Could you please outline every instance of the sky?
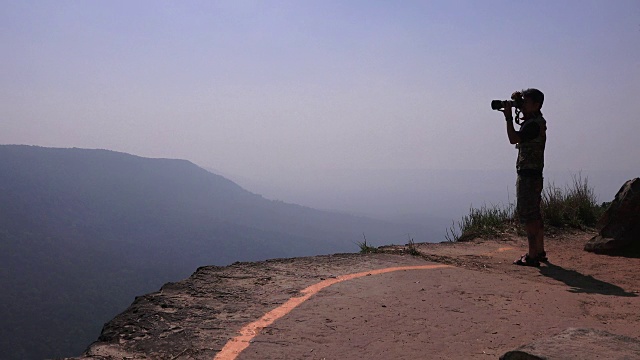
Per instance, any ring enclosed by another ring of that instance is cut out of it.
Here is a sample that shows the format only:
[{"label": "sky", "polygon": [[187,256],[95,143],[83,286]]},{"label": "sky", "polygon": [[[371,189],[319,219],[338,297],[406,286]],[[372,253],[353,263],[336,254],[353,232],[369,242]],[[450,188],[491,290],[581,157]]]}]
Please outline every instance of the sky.
[{"label": "sky", "polygon": [[[441,175],[437,181],[424,174],[440,171],[513,172],[517,151],[508,143],[502,114],[490,109],[491,99],[507,99],[513,91],[533,87],[545,92],[543,112],[548,123],[546,169],[551,173],[639,172],[640,95],[640,2],[636,0],[490,1],[332,1],[250,1],[132,1],[0,0],[0,143],[107,149],[143,156],[186,159],[229,178],[264,196],[311,206],[348,208],[348,195],[358,190],[391,198],[395,186],[407,194],[454,189],[457,185]],[[492,181],[471,180],[461,186],[478,192],[495,185]],[[515,177],[504,180],[511,186]]]}]

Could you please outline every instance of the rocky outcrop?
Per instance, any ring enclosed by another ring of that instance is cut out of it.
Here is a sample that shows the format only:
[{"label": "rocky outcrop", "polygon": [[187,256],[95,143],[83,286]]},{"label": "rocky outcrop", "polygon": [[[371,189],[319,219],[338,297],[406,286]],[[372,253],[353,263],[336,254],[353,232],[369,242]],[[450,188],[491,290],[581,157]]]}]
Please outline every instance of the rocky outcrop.
[{"label": "rocky outcrop", "polygon": [[558,359],[635,359],[640,358],[640,341],[630,337],[613,334],[602,330],[578,328],[570,328],[550,338],[542,339],[508,352],[501,356],[499,360],[535,360]]},{"label": "rocky outcrop", "polygon": [[626,182],[621,188],[608,208],[598,222],[599,233],[586,243],[584,250],[597,253],[604,253],[620,251],[634,245],[640,245],[640,178],[636,178]]},{"label": "rocky outcrop", "polygon": [[276,259],[250,263],[238,262],[225,267],[211,266],[200,267],[188,278],[178,282],[165,284],[159,291],[137,297],[131,306],[104,325],[102,332],[97,341],[90,345],[82,356],[64,360],[177,359],[213,359],[229,339],[237,335],[242,326],[257,319],[275,307],[300,294],[301,290],[320,281],[340,275],[396,266],[401,258],[413,265],[425,263],[421,258],[377,253],[373,254],[338,254],[286,259]]}]

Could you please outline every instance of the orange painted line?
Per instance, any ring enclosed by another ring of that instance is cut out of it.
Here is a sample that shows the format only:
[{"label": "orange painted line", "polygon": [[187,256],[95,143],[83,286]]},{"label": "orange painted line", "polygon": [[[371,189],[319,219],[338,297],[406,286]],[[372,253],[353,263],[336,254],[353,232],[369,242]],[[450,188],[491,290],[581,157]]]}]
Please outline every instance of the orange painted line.
[{"label": "orange painted line", "polygon": [[261,330],[287,314],[299,305],[321,290],[327,287],[340,282],[370,275],[375,275],[404,270],[420,270],[452,267],[449,265],[424,265],[386,268],[339,276],[335,278],[327,279],[301,290],[302,296],[292,298],[283,304],[267,313],[259,319],[242,327],[239,332],[239,335],[229,340],[222,349],[215,357],[214,360],[233,360],[244,350],[250,345],[251,341]]}]

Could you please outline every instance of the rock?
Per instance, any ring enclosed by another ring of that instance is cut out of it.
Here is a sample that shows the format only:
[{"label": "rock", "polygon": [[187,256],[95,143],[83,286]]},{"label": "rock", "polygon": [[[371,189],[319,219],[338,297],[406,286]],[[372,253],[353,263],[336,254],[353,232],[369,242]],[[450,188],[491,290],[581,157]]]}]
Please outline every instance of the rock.
[{"label": "rock", "polygon": [[588,241],[584,248],[587,251],[598,253],[604,253],[617,251],[631,246],[640,244],[640,178],[636,178],[626,182],[617,193],[613,201],[599,220],[597,226],[600,233]]},{"label": "rock", "polygon": [[607,359],[611,360],[620,359],[640,359],[640,340],[607,332],[601,330],[581,328],[570,328],[550,338],[542,339],[508,352],[501,356],[499,360],[533,360],[592,359]]}]

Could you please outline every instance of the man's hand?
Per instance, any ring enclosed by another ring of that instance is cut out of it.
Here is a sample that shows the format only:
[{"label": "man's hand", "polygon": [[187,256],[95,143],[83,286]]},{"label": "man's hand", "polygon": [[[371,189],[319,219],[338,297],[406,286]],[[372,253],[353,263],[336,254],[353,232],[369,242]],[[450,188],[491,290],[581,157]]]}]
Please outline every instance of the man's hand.
[{"label": "man's hand", "polygon": [[505,120],[509,121],[513,120],[512,109],[511,103],[509,102],[505,102],[507,103],[502,105],[505,107],[501,110],[499,111],[503,112],[504,116],[505,116]]}]

